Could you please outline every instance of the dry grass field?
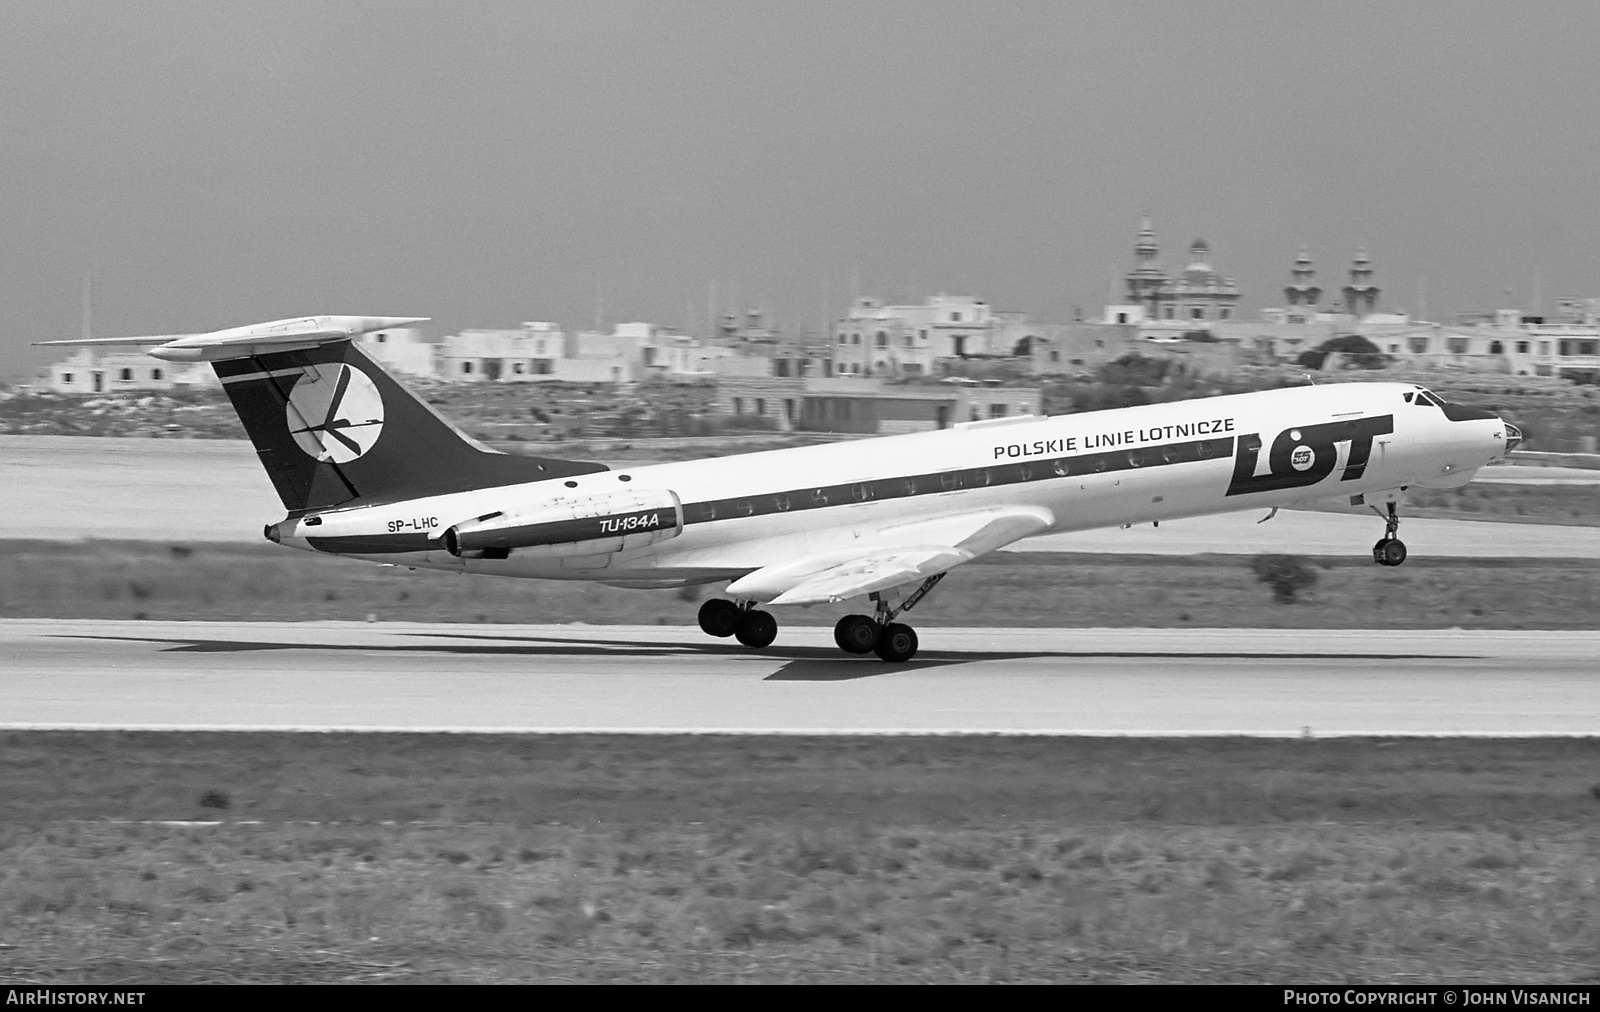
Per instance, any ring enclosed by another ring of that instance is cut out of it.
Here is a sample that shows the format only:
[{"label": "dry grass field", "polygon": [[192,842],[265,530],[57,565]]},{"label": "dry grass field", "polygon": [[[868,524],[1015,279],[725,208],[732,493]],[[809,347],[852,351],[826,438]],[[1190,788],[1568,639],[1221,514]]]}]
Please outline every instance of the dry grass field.
[{"label": "dry grass field", "polygon": [[1600,982],[1600,743],[1584,740],[1169,741],[1019,738],[820,738],[34,733],[0,737],[0,980],[97,982],[298,981],[933,981]]}]

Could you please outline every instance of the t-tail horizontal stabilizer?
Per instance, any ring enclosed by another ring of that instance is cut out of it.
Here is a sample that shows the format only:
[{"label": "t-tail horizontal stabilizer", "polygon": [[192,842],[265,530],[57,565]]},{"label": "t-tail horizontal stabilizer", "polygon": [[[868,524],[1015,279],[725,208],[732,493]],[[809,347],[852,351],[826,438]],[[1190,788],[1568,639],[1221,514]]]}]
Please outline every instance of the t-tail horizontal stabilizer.
[{"label": "t-tail horizontal stabilizer", "polygon": [[148,352],[151,356],[168,361],[214,361],[243,357],[268,351],[315,346],[322,343],[347,340],[362,334],[404,327],[429,320],[421,318],[337,316],[320,316],[273,321],[199,334],[159,335],[137,337],[89,338],[34,342],[41,346],[152,346]]}]

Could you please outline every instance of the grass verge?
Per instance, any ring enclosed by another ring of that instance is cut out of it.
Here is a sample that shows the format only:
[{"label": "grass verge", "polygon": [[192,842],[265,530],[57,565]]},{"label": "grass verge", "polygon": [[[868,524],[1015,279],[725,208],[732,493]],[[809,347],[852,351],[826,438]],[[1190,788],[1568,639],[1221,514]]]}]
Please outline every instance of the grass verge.
[{"label": "grass verge", "polygon": [[[1383,569],[1362,558],[1302,559],[1313,580],[1283,605],[1255,573],[1249,556],[1150,557],[1051,553],[998,553],[958,569],[912,613],[918,625],[1220,627],[1356,628],[1594,628],[1600,625],[1600,567],[1587,560],[1490,560],[1414,558],[1401,569]],[[375,619],[397,621],[690,624],[705,589],[650,591],[385,568],[267,545],[165,545],[136,542],[0,542],[0,617],[253,620]],[[799,624],[827,624],[834,614],[796,615]]]},{"label": "grass verge", "polygon": [[1597,982],[1600,946],[1600,743],[1588,740],[1365,740],[1301,741],[994,738],[815,738],[75,733],[30,731],[0,737],[0,979],[11,981],[1138,981]]}]

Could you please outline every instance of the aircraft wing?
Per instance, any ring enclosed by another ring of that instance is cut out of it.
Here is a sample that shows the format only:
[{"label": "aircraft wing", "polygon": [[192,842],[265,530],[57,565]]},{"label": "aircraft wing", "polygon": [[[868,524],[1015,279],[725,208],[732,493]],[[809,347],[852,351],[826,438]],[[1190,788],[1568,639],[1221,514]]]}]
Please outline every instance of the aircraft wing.
[{"label": "aircraft wing", "polygon": [[773,604],[809,604],[837,602],[925,579],[1014,541],[1040,532],[1054,523],[1048,511],[1033,507],[1016,507],[950,515],[884,528],[871,539],[872,547],[852,556],[834,554],[794,560],[757,570],[729,585],[728,594],[766,600]]}]

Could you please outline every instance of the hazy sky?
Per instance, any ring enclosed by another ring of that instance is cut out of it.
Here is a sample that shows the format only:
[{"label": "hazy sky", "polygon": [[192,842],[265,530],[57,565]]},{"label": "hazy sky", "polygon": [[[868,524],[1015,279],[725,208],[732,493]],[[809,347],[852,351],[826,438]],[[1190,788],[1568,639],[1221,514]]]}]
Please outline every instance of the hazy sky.
[{"label": "hazy sky", "polygon": [[853,291],[904,300],[943,289],[1058,321],[1098,310],[1131,257],[1141,211],[1154,214],[1164,267],[1177,271],[1194,236],[1210,240],[1215,267],[1238,278],[1250,309],[1276,304],[1296,249],[1309,245],[1325,289],[1338,289],[1357,245],[1368,247],[1387,306],[1415,310],[1422,277],[1430,317],[1532,298],[1600,294],[1600,4],[1589,2],[937,3],[781,2],[83,2],[2,0],[0,17],[0,376],[57,358],[27,341],[79,335],[82,276],[91,271],[96,335],[197,331],[311,313],[433,316],[437,332],[547,318],[570,328],[635,319],[700,325],[714,280],[719,303],[766,306],[789,328],[842,312]]}]

